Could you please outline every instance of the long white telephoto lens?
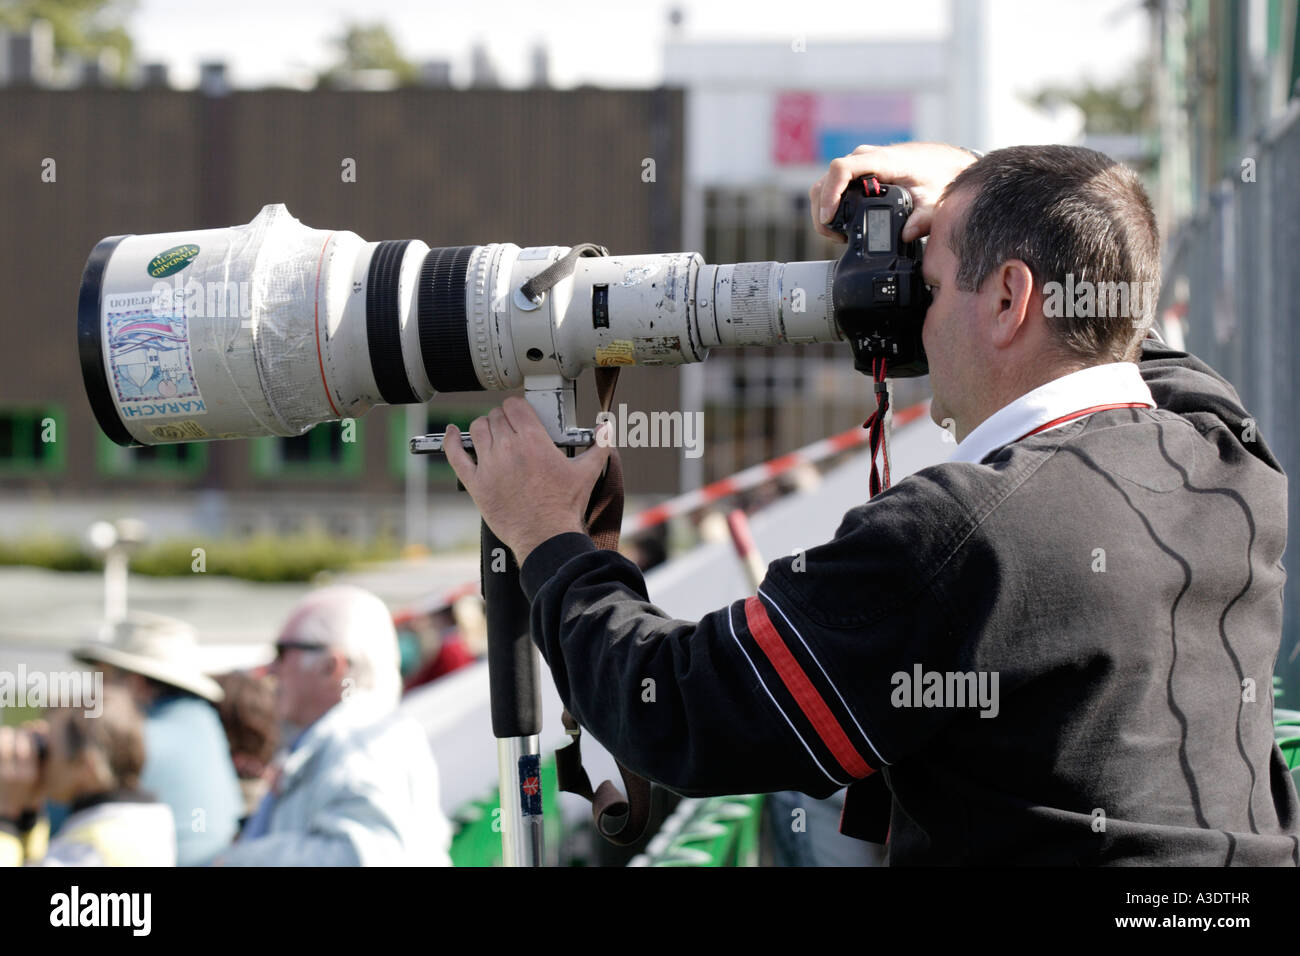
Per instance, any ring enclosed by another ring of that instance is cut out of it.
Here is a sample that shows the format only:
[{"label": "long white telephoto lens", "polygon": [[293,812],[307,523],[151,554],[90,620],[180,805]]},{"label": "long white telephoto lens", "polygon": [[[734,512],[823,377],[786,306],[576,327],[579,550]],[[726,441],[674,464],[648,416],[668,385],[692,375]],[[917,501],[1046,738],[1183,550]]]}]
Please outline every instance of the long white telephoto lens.
[{"label": "long white telephoto lens", "polygon": [[840,341],[830,294],[835,262],[707,265],[694,253],[575,258],[570,271],[531,300],[520,289],[571,251],[563,246],[522,248],[510,243],[433,248],[418,240],[368,242],[352,232],[311,229],[278,204],[266,206],[250,224],[230,228],[107,238],[96,245],[83,272],[78,311],[79,356],[90,403],[105,434],[122,446],[302,433],[321,422],[360,416],[375,405],[426,402],[436,393],[515,388],[548,375],[574,380],[585,367],[606,365],[672,365],[703,360],[711,347]]}]

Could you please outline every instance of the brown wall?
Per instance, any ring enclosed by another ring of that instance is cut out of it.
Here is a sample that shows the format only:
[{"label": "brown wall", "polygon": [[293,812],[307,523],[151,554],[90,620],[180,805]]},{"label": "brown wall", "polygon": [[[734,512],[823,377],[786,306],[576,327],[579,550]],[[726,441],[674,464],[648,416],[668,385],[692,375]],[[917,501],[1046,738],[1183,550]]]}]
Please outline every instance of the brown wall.
[{"label": "brown wall", "polygon": [[[676,251],[681,244],[683,98],[680,91],[404,90],[388,93],[255,91],[213,98],[190,92],[93,90],[57,91],[0,89],[0,233],[0,404],[51,402],[63,408],[66,466],[53,477],[0,476],[0,491],[81,495],[167,485],[235,491],[321,489],[321,479],[259,478],[251,472],[249,442],[213,442],[205,472],[188,479],[105,478],[96,466],[96,427],[85,396],[75,345],[75,304],[81,272],[90,249],[103,236],[246,224],[266,203],[283,202],[298,219],[312,227],[348,229],[368,239],[422,239],[432,246],[509,241],[522,246],[598,242],[616,253]],[[372,492],[401,490],[389,461],[389,418],[404,411],[380,407],[361,419],[366,465],[361,477],[336,479],[340,491],[363,486]],[[618,399],[645,410],[679,408],[678,378],[670,371],[633,369],[622,375]],[[627,474],[632,495],[677,491],[680,450],[638,449]],[[475,393],[435,399],[459,406],[500,401],[499,394]],[[356,159],[357,182],[344,184],[340,174],[344,157]],[[656,159],[656,183],[642,182],[642,159]],[[41,182],[42,160],[56,161],[57,182]]]}]

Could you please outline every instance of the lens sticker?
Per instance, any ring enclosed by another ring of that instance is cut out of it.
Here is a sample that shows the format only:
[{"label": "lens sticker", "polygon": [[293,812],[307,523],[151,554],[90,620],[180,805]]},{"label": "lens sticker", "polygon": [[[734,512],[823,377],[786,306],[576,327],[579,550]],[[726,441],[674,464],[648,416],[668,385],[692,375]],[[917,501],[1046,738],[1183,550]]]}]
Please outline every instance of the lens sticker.
[{"label": "lens sticker", "polygon": [[198,440],[210,437],[206,431],[196,422],[189,420],[151,426],[148,430],[156,440],[166,442],[178,442]]},{"label": "lens sticker", "polygon": [[160,314],[152,307],[152,295],[144,294],[108,296],[105,301],[105,319],[112,383],[125,420],[184,415],[206,414],[206,408],[194,376],[187,317],[182,313]]},{"label": "lens sticker", "polygon": [[634,343],[630,340],[622,339],[616,339],[599,344],[596,349],[596,366],[620,366],[636,364]]}]

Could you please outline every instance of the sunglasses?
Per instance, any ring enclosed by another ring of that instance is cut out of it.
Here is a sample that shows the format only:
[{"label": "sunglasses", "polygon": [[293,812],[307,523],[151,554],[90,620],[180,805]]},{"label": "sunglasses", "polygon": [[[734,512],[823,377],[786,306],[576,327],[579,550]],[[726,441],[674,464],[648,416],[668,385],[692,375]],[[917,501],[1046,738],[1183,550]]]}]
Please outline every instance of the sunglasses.
[{"label": "sunglasses", "polygon": [[285,641],[279,641],[274,645],[276,654],[276,661],[283,660],[289,650],[316,651],[329,649],[327,645],[319,643],[305,642],[287,640]]}]

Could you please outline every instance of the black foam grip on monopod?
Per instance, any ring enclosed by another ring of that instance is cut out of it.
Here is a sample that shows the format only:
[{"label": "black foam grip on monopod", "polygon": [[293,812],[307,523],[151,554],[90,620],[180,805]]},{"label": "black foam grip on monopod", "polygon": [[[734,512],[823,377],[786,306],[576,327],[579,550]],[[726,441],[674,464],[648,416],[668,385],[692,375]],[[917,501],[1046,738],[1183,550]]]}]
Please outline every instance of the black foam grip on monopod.
[{"label": "black foam grip on monopod", "polygon": [[510,551],[493,533],[485,522],[481,524],[481,584],[486,605],[490,702],[493,732],[498,739],[529,736],[540,733],[542,720],[538,680],[539,670],[538,656],[529,636],[529,603],[520,585],[518,565]]}]

